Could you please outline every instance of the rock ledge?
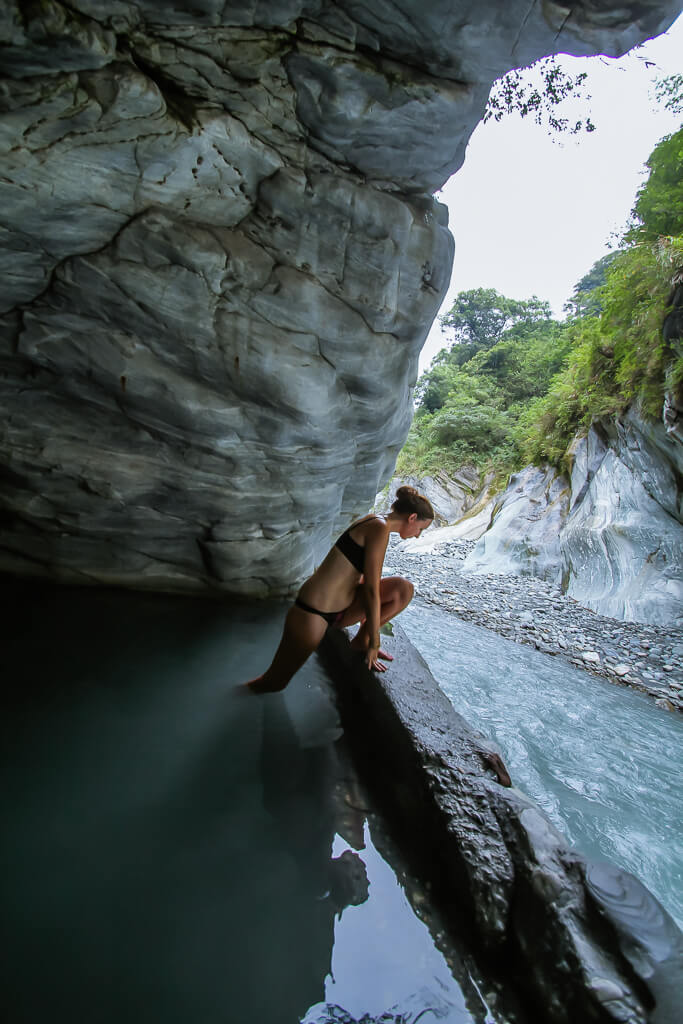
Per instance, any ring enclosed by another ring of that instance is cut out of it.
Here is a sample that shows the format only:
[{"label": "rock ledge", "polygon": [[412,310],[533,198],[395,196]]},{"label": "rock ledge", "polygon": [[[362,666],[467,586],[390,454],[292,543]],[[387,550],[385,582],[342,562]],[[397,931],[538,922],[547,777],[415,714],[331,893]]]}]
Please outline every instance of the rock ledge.
[{"label": "rock ledge", "polygon": [[675,992],[683,980],[683,934],[655,898],[634,876],[608,863],[593,863],[573,849],[534,803],[518,789],[502,787],[488,764],[495,747],[454,711],[422,658],[397,626],[382,641],[397,661],[383,676],[369,672],[352,651],[343,632],[329,630],[320,654],[338,690],[341,716],[364,771],[444,902],[447,913],[461,927],[465,915],[481,948],[509,965],[514,985],[524,988],[527,999],[541,1011],[546,1024],[605,1022],[673,1024],[676,1018]]}]

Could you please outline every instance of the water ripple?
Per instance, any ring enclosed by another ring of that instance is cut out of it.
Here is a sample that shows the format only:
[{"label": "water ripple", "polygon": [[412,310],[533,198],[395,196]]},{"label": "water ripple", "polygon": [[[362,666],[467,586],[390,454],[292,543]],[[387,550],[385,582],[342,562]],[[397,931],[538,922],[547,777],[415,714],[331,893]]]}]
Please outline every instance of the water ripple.
[{"label": "water ripple", "polygon": [[683,928],[683,840],[679,823],[683,820],[683,718],[657,709],[647,696],[603,681],[547,655],[460,620],[441,609],[414,601],[401,616],[400,623],[428,662],[433,673],[455,707],[474,725],[494,738],[502,748],[514,783],[535,799],[570,841],[591,858],[610,860],[639,877]]}]

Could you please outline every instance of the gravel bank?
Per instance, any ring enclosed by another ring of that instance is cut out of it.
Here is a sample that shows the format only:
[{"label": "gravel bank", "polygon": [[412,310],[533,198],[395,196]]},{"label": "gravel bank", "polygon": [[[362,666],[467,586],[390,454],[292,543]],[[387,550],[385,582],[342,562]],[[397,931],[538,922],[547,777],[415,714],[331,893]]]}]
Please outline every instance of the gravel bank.
[{"label": "gravel bank", "polygon": [[412,552],[395,544],[389,546],[384,563],[384,575],[400,574],[410,579],[421,597],[453,613],[460,618],[492,630],[519,643],[528,643],[547,654],[564,658],[574,665],[613,682],[631,686],[652,696],[658,706],[671,711],[683,711],[683,629],[624,622],[599,615],[576,602],[545,581],[529,576],[462,574],[460,565],[475,543],[461,540],[440,544],[430,552]]}]

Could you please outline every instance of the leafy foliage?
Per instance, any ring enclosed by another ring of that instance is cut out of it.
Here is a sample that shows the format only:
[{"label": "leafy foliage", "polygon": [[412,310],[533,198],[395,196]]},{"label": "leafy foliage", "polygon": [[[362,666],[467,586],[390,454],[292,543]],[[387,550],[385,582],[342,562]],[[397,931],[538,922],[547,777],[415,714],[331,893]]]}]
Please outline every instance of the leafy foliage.
[{"label": "leafy foliage", "polygon": [[450,311],[440,318],[442,329],[452,331],[452,343],[458,345],[471,345],[475,351],[481,348],[489,348],[500,340],[506,328],[521,321],[532,322],[551,317],[549,304],[535,297],[525,302],[509,299],[501,295],[494,289],[484,289],[480,288],[459,293]]},{"label": "leafy foliage", "polygon": [[443,468],[454,470],[466,462],[498,468],[502,471],[517,459],[515,428],[520,408],[530,399],[543,393],[564,362],[568,351],[561,325],[551,319],[549,305],[535,297],[526,301],[510,300],[490,288],[459,293],[448,314],[442,320],[452,332],[452,348],[442,350],[418,383],[419,407],[408,439],[399,460],[399,469],[428,472]]},{"label": "leafy foliage", "polygon": [[634,223],[626,237],[628,241],[635,243],[654,241],[661,236],[680,236],[683,232],[683,129],[660,141],[646,162],[650,172],[648,180],[638,192],[632,215]]},{"label": "leafy foliage", "polygon": [[683,74],[672,74],[656,81],[655,86],[655,95],[658,100],[663,103],[664,107],[675,114],[683,113]]},{"label": "leafy foliage", "polygon": [[556,115],[556,107],[568,98],[582,95],[587,75],[585,71],[573,77],[561,67],[554,57],[546,57],[525,69],[514,69],[497,80],[492,87],[483,121],[492,119],[499,121],[505,116],[515,112],[522,117],[533,116],[535,123],[541,125],[546,121],[549,132],[567,132],[575,134],[581,131],[591,132],[596,128],[588,116],[572,122],[567,118]]},{"label": "leafy foliage", "polygon": [[450,335],[451,347],[442,349],[433,360],[431,368],[418,382],[417,395],[423,408],[433,412],[443,405],[452,385],[454,368],[462,366],[479,353],[490,349],[498,344],[506,332],[516,325],[522,328],[549,321],[551,311],[548,303],[535,297],[525,301],[508,299],[493,289],[480,288],[459,293],[449,311],[440,320],[443,331]]},{"label": "leafy foliage", "polygon": [[598,316],[602,311],[602,297],[600,289],[605,285],[607,271],[619,253],[615,251],[607,254],[594,263],[590,270],[576,284],[569,300],[565,303],[564,310],[574,316]]},{"label": "leafy foliage", "polygon": [[509,299],[490,288],[460,293],[441,324],[450,335],[450,347],[442,349],[417,386],[418,408],[407,442],[399,458],[399,472],[453,471],[466,462],[506,473],[528,462],[566,464],[568,447],[574,435],[601,417],[619,415],[636,400],[645,416],[660,417],[664,388],[683,383],[683,360],[667,344],[661,334],[674,272],[683,267],[683,130],[660,141],[648,160],[649,178],[637,195],[623,248],[597,261],[574,288],[565,324],[552,320],[548,304],[534,297],[524,302]]},{"label": "leafy foliage", "polygon": [[664,389],[683,377],[683,361],[667,346],[662,335],[662,324],[667,311],[673,272],[683,264],[683,130],[659,142],[649,159],[650,176],[637,195],[632,215],[632,224],[624,239],[627,247],[615,254],[605,270],[605,284],[598,289],[599,308],[575,319],[568,324],[572,347],[568,368],[552,382],[547,394],[526,414],[516,439],[525,460],[563,462],[573,434],[603,415],[618,415],[636,400],[645,416],[660,417]]}]

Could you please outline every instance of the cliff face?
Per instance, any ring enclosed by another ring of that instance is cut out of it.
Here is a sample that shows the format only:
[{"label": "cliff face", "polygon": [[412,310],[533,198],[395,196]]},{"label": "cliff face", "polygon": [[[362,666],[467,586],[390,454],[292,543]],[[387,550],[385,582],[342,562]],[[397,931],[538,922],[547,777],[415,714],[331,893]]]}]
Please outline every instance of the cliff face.
[{"label": "cliff face", "polygon": [[447,286],[454,249],[443,209],[430,195],[461,165],[467,140],[482,113],[491,81],[508,69],[553,52],[617,54],[669,26],[680,5],[668,2],[554,4],[517,2],[267,0],[171,2],[9,0],[0,13],[3,77],[0,81],[0,204],[1,515],[0,570],[62,579],[188,590],[210,587],[246,594],[283,593],[312,568],[338,524],[371,503],[406,435],[418,353]]},{"label": "cliff face", "polygon": [[666,625],[683,623],[683,447],[661,424],[644,422],[634,408],[621,420],[595,424],[586,437],[578,438],[571,449],[572,469],[570,481],[553,469],[530,466],[511,478],[507,491],[497,499],[490,525],[464,563],[464,569],[477,573],[518,573],[536,575],[562,585],[567,594],[600,614],[623,620]]}]

